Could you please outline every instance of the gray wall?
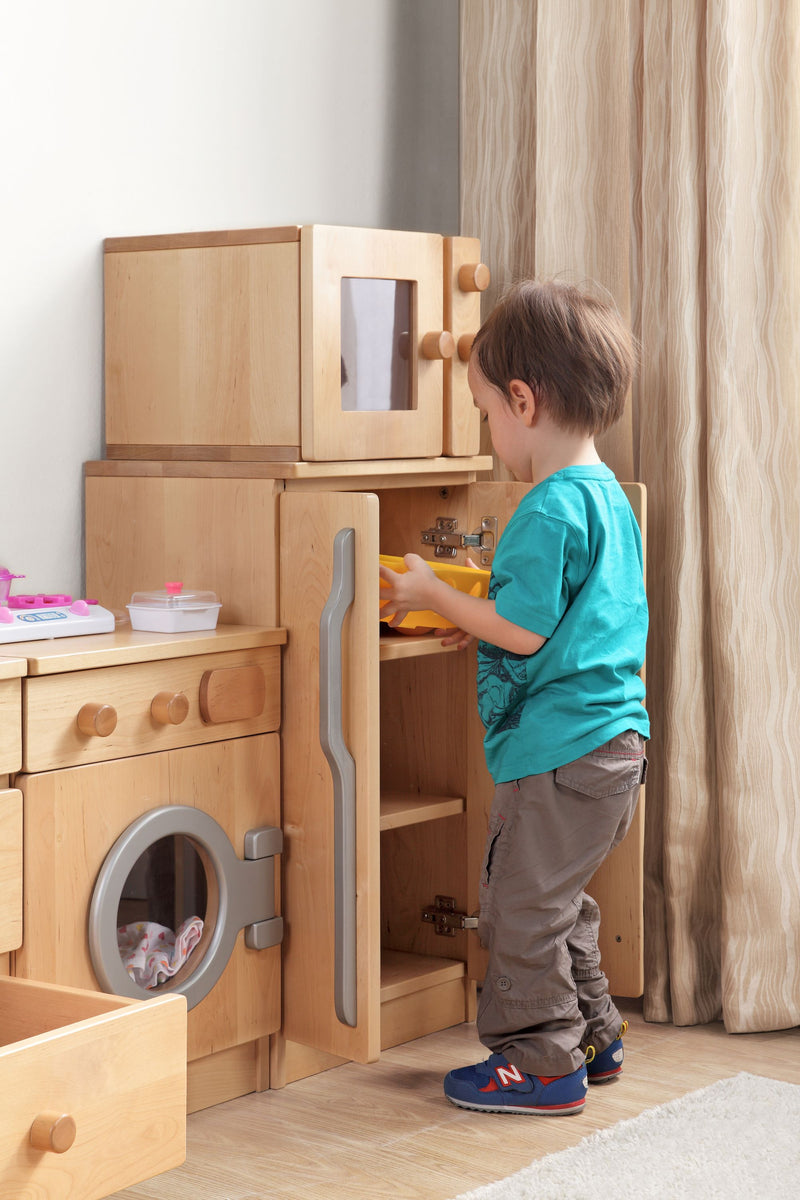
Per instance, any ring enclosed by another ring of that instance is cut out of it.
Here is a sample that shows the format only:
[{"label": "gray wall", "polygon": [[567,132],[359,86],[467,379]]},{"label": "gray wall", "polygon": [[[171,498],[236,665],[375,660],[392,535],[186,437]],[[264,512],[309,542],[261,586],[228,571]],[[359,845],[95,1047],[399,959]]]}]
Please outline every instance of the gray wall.
[{"label": "gray wall", "polygon": [[27,576],[14,590],[82,591],[82,463],[102,456],[102,239],[107,236],[314,222],[458,232],[458,0],[207,0],[39,0],[34,4],[0,3],[0,97],[3,173],[0,202],[4,238],[0,318],[0,401],[6,507],[0,527],[0,564]]}]

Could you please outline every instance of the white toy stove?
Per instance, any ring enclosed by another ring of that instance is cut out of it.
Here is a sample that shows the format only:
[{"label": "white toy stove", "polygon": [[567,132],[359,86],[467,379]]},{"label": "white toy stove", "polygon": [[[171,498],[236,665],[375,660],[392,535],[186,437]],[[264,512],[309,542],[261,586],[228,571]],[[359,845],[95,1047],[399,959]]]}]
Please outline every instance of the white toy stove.
[{"label": "white toy stove", "polygon": [[114,614],[93,601],[73,598],[65,594],[8,595],[11,580],[24,577],[11,575],[5,568],[0,568],[0,644],[115,631],[115,619]]}]

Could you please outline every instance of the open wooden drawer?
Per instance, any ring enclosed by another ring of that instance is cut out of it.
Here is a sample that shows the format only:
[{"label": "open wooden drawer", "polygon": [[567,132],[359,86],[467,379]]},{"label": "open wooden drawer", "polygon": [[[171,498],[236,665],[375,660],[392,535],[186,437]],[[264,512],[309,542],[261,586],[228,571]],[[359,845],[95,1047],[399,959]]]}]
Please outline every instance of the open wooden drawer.
[{"label": "open wooden drawer", "polygon": [[141,1002],[104,994],[11,978],[0,978],[0,1198],[12,1200],[97,1200],[185,1161],[186,1055],[186,1002],[182,996],[164,996]]}]

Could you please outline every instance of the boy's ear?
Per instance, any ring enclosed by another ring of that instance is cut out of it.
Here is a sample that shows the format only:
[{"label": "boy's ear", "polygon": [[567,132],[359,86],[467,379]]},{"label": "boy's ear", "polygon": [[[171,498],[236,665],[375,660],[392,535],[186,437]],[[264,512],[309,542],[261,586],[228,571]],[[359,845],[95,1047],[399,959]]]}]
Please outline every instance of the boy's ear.
[{"label": "boy's ear", "polygon": [[537,405],[535,394],[529,385],[522,380],[514,379],[509,383],[509,393],[515,413],[528,427],[532,424],[536,413]]}]

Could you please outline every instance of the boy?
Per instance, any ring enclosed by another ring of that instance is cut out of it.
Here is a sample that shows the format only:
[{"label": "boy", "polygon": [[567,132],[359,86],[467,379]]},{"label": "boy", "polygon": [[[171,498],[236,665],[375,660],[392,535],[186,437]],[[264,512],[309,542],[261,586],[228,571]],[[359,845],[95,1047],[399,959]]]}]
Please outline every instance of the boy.
[{"label": "boy", "polygon": [[488,598],[471,597],[439,581],[421,557],[407,554],[405,575],[381,567],[382,597],[397,624],[409,610],[435,610],[459,627],[444,640],[462,647],[478,637],[478,694],[487,764],[496,788],[480,885],[479,936],[490,953],[476,1020],[481,1042],[492,1052],[485,1062],[451,1071],[443,1081],[446,1096],[466,1109],[563,1115],[582,1109],[588,1082],[606,1082],[621,1072],[623,1024],[599,966],[597,905],[582,889],[631,824],[646,766],[643,751],[649,729],[640,675],[648,629],[640,534],[627,498],[595,449],[594,438],[622,415],[635,361],[631,336],[612,306],[565,283],[529,281],[513,287],[478,331],[471,353],[468,376],[475,403],[488,422],[495,453],[519,480],[532,484],[506,527],[496,549]]}]

